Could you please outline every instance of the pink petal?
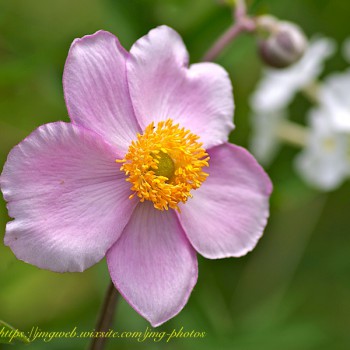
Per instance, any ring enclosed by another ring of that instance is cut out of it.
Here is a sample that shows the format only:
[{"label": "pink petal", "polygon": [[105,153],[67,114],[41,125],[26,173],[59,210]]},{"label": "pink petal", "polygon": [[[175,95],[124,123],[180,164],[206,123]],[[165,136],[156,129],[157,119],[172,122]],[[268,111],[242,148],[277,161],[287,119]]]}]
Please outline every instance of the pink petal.
[{"label": "pink petal", "polygon": [[75,123],[81,125],[98,133],[109,142],[117,146],[121,151],[121,157],[125,154],[131,141],[140,130],[135,117],[130,99],[126,75],[126,61],[128,54],[115,36],[108,32],[99,31],[94,34],[75,40],[71,46],[64,70],[63,81],[65,98],[70,118]]},{"label": "pink petal", "polygon": [[200,137],[206,148],[219,144],[227,140],[229,132],[233,129],[233,100],[231,83],[227,72],[218,65],[211,63],[203,63],[191,65],[188,69],[188,53],[180,36],[173,30],[165,25],[152,30],[133,45],[130,52],[131,56],[127,63],[127,71],[131,97],[137,119],[143,129],[153,121],[157,122],[169,118],[190,130]]},{"label": "pink petal", "polygon": [[72,271],[82,271],[102,259],[107,251],[118,238],[129,219],[136,202],[128,199],[130,193],[129,186],[115,161],[114,150],[96,134],[83,128],[66,123],[60,122],[41,126],[11,151],[1,176],[1,188],[8,205],[9,215],[15,219],[6,225],[5,244],[11,247],[17,258],[41,268],[59,272]]},{"label": "pink petal", "polygon": [[266,225],[269,214],[269,197],[272,190],[272,185],[267,175],[250,153],[244,149],[230,144],[225,144],[209,150],[209,176],[200,188],[193,192],[193,198],[181,206],[180,221],[191,243],[198,252],[205,257],[214,259],[218,258],[242,256],[254,248]]},{"label": "pink petal", "polygon": [[158,326],[179,313],[186,303],[197,279],[197,261],[195,252],[189,243],[173,211],[160,211],[154,208],[152,202],[139,203],[121,237],[107,253],[107,261],[111,277],[116,287],[132,307],[150,322],[154,326]]}]

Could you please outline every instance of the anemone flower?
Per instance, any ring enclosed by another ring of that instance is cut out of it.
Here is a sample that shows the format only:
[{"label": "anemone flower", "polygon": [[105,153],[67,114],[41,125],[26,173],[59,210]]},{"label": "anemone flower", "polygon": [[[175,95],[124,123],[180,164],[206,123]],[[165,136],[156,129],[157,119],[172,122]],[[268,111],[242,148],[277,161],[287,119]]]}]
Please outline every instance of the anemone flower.
[{"label": "anemone flower", "polygon": [[350,69],[345,70],[347,71],[332,74],[325,79],[324,83],[320,86],[319,97],[321,108],[325,108],[331,122],[331,126],[336,130],[340,132],[350,132],[350,102],[348,97],[348,93],[350,84]]},{"label": "anemone flower", "polygon": [[17,258],[41,268],[59,272],[83,271],[99,261],[105,256],[113,283],[130,305],[154,326],[158,326],[180,312],[186,303],[197,279],[197,252],[210,259],[243,256],[255,246],[267,222],[271,183],[264,171],[246,150],[228,143],[228,134],[233,128],[232,118],[234,105],[230,80],[224,69],[213,63],[188,64],[188,53],[179,35],[169,27],[163,26],[152,30],[134,44],[129,53],[123,48],[116,37],[104,30],[75,40],[71,46],[64,70],[63,82],[65,99],[71,123],[57,122],[41,126],[11,150],[1,176],[1,186],[12,220],[6,226],[5,244],[11,248]]},{"label": "anemone flower", "polygon": [[336,127],[332,119],[333,115],[329,113],[329,110],[323,104],[310,111],[309,118],[310,131],[308,132],[307,143],[305,147],[295,160],[296,169],[301,176],[310,186],[326,191],[333,190],[339,187],[350,175],[350,161],[349,157],[350,141],[350,134],[349,130],[342,130]]}]

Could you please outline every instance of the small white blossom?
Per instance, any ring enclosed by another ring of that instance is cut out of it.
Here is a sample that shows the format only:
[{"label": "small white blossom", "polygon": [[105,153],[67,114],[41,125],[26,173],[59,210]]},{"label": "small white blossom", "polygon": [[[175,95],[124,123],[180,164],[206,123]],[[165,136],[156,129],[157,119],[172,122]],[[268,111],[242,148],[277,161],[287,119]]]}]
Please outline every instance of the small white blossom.
[{"label": "small white blossom", "polygon": [[320,102],[324,105],[330,118],[333,125],[337,130],[342,131],[350,131],[350,100],[349,96],[350,86],[350,70],[341,73],[337,73],[332,75],[328,77],[325,82],[321,87],[319,93]]},{"label": "small white blossom", "polygon": [[253,110],[259,113],[264,113],[284,109],[290,102],[298,91],[312,83],[319,75],[322,72],[325,60],[332,55],[335,50],[335,45],[333,40],[326,38],[318,38],[311,41],[303,57],[295,64],[286,69],[281,70],[271,69],[266,69],[264,75],[251,99],[251,105]]},{"label": "small white blossom", "polygon": [[303,151],[297,156],[295,164],[298,172],[305,181],[312,186],[324,190],[332,190],[339,186],[349,174],[350,164],[349,152],[350,144],[350,134],[346,132],[338,130],[333,127],[331,119],[326,108],[322,106],[311,111],[310,116],[310,130],[307,145]]},{"label": "small white blossom", "polygon": [[342,49],[342,53],[345,60],[350,63],[350,37],[346,39],[343,44]]},{"label": "small white blossom", "polygon": [[281,121],[286,120],[286,111],[284,110],[282,111],[274,111],[263,113],[256,113],[252,115],[252,131],[250,141],[250,149],[260,163],[264,165],[269,165],[276,155],[280,147],[280,144],[278,136],[278,129]]}]

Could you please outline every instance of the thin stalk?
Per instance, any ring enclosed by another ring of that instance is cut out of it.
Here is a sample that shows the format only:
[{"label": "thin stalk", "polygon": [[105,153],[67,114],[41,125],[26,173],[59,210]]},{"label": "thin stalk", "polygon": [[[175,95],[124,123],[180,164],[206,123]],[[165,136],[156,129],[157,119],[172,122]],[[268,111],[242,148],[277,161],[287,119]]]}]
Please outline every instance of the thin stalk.
[{"label": "thin stalk", "polygon": [[[111,281],[106,292],[104,300],[95,329],[96,332],[107,332],[110,328],[112,326],[119,294],[112,282]],[[101,337],[93,338],[89,346],[89,350],[103,350],[105,346],[107,338]]]},{"label": "thin stalk", "polygon": [[226,30],[209,49],[205,54],[202,59],[202,61],[212,61],[219,56],[224,49],[231,43],[241,34],[246,32],[250,32],[254,31],[256,26],[254,20],[247,18],[238,21]]},{"label": "thin stalk", "polygon": [[307,128],[301,125],[285,120],[280,122],[276,131],[276,133],[279,139],[284,142],[297,147],[305,147],[307,143],[309,132]]},{"label": "thin stalk", "polygon": [[302,92],[307,99],[312,103],[319,104],[321,83],[317,82],[319,81],[314,81],[309,84],[302,89]]},{"label": "thin stalk", "polygon": [[247,32],[253,32],[256,28],[256,24],[255,20],[247,16],[247,12],[246,5],[244,0],[236,0],[236,4],[234,13],[235,23],[226,30],[214,43],[209,49],[203,57],[202,61],[212,61],[232,42],[241,34]]}]

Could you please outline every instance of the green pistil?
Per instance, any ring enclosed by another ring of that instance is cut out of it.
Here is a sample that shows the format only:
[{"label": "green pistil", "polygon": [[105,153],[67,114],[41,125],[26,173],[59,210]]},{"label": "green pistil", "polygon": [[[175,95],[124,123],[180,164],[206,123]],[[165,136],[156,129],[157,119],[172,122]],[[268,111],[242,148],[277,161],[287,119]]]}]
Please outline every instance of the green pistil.
[{"label": "green pistil", "polygon": [[169,179],[167,180],[170,180],[173,176],[175,172],[175,165],[172,159],[168,154],[161,151],[160,151],[157,156],[158,164],[157,163],[158,169],[155,170],[155,175],[159,176],[163,176]]}]

